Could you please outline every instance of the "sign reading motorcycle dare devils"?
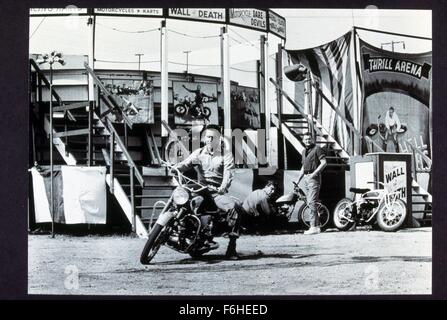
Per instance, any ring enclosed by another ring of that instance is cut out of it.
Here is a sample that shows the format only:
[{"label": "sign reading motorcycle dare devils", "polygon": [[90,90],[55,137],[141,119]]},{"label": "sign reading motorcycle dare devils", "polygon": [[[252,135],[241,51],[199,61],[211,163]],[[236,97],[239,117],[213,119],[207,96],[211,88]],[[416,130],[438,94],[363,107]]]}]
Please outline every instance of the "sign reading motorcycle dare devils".
[{"label": "sign reading motorcycle dare devils", "polygon": [[431,69],[431,65],[427,63],[421,64],[412,61],[387,57],[371,57],[368,53],[363,55],[365,69],[372,73],[373,72],[383,71],[390,72],[396,72],[406,74],[420,79],[423,77],[427,79],[429,78],[429,73]]},{"label": "sign reading motorcycle dare devils", "polygon": [[230,23],[243,26],[254,28],[262,30],[267,30],[267,15],[266,11],[262,10],[254,9],[242,9],[236,8],[238,9],[229,9],[229,15]]}]

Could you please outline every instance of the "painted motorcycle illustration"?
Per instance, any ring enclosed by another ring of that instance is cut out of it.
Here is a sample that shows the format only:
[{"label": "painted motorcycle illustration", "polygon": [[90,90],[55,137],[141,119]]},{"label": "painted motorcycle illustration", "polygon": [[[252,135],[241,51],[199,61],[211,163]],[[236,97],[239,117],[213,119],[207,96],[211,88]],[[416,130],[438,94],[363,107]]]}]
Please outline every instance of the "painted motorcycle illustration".
[{"label": "painted motorcycle illustration", "polygon": [[[378,134],[382,140],[385,140],[385,134],[387,130],[385,123],[381,122],[381,117],[379,114],[378,118],[377,123],[370,124],[366,130],[366,134],[370,137],[373,137]],[[402,124],[400,128],[397,132],[398,134],[402,134],[406,132],[408,127],[404,124]]]},{"label": "painted motorcycle illustration", "polygon": [[[186,95],[184,99],[175,97],[175,101],[176,100],[180,102],[175,105],[175,114],[180,117],[190,116],[193,119],[204,119],[208,120],[211,115],[211,109],[203,105],[204,104],[198,105],[193,101]],[[214,101],[205,97],[203,102],[206,103]]]}]

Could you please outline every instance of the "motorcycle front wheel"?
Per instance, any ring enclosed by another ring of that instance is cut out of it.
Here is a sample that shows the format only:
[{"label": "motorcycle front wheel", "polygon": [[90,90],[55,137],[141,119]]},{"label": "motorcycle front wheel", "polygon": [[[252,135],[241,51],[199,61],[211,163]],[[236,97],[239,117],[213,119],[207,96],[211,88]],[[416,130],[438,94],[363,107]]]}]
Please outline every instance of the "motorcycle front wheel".
[{"label": "motorcycle front wheel", "polygon": [[401,199],[397,199],[387,207],[385,203],[382,203],[377,213],[377,222],[379,226],[382,230],[387,232],[391,232],[395,231],[401,227],[405,220],[406,216],[406,205]]},{"label": "motorcycle front wheel", "polygon": [[149,234],[148,239],[141,254],[140,259],[141,264],[145,265],[149,264],[158,251],[161,245],[165,242],[166,238],[166,228],[156,223]]},{"label": "motorcycle front wheel", "polygon": [[179,104],[175,106],[175,111],[177,115],[181,116],[185,115],[186,111],[187,113],[187,108],[183,105],[181,104]]},{"label": "motorcycle front wheel", "polygon": [[[326,206],[319,202],[317,202],[317,211],[319,216],[320,226],[321,229],[324,229],[327,225],[330,219],[330,214],[329,210]],[[311,213],[310,207],[306,204],[301,207],[298,214],[299,217],[306,227],[310,227]]]},{"label": "motorcycle front wheel", "polygon": [[353,219],[352,214],[352,205],[353,201],[351,199],[345,198],[338,202],[334,210],[333,219],[334,224],[337,229],[341,231],[346,231],[350,229],[354,226],[355,222],[347,219],[346,215],[349,214],[351,215],[350,219],[352,220]]}]

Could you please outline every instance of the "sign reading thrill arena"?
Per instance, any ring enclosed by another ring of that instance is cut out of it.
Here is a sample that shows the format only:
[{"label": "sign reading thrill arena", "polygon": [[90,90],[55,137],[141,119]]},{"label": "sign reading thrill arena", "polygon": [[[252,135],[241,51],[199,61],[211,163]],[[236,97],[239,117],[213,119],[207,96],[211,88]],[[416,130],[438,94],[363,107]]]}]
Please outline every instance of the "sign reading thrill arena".
[{"label": "sign reading thrill arena", "polygon": [[267,15],[266,11],[257,9],[244,9],[234,8],[229,10],[229,22],[232,24],[238,25],[261,30],[267,30]]},{"label": "sign reading thrill arena", "polygon": [[198,8],[170,8],[168,12],[169,17],[181,18],[188,19],[208,21],[212,21],[225,23],[226,19],[226,9],[218,9],[210,8],[212,9]]},{"label": "sign reading thrill arena", "polygon": [[370,71],[368,72],[386,71],[403,73],[420,79],[423,77],[428,79],[431,65],[427,63],[421,64],[412,61],[401,59],[397,59],[389,57],[383,57],[379,56],[373,57],[368,54],[363,55],[365,70]]}]

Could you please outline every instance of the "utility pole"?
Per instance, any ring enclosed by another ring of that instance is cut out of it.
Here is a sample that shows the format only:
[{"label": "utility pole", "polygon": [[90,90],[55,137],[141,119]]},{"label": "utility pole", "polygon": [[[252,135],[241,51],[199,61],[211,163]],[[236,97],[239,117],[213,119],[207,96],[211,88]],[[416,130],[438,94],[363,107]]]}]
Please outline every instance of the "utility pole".
[{"label": "utility pole", "polygon": [[186,54],[186,74],[188,74],[189,57],[189,53],[192,51],[184,51],[182,52]]},{"label": "utility pole", "polygon": [[390,41],[392,42],[382,43],[381,44],[381,49],[383,49],[383,47],[387,45],[391,45],[392,52],[394,52],[395,44],[402,44],[404,51],[405,49],[405,42],[403,41]]},{"label": "utility pole", "polygon": [[137,56],[138,56],[138,70],[140,70],[141,60],[141,56],[145,55],[144,54],[138,53],[134,55]]}]

